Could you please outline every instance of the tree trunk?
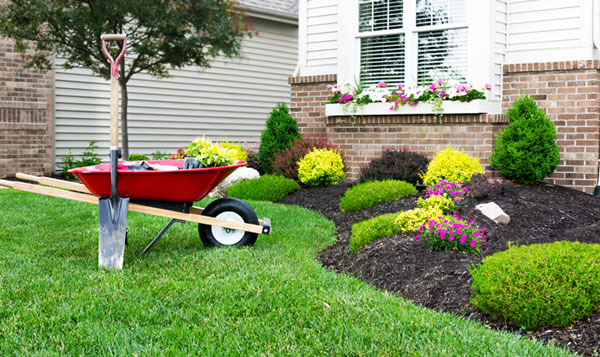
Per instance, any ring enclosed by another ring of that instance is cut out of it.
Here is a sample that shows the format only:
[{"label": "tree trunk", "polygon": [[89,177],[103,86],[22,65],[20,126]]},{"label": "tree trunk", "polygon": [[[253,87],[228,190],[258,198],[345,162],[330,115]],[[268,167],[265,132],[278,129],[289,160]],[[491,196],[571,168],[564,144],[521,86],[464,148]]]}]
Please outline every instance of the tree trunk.
[{"label": "tree trunk", "polygon": [[124,160],[128,160],[129,153],[128,136],[127,113],[128,103],[128,99],[127,84],[124,78],[125,74],[125,58],[123,58],[120,64],[120,69],[121,103],[121,130],[122,138],[121,143],[122,153],[122,157]]}]

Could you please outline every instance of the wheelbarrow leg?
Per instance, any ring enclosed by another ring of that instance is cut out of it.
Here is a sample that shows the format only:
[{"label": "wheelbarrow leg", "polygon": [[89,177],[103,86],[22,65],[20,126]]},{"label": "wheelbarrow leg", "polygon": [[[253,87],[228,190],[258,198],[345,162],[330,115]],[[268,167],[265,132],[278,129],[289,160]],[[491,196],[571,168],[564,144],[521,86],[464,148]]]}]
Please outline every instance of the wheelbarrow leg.
[{"label": "wheelbarrow leg", "polygon": [[143,251],[142,250],[142,255],[146,253],[162,236],[172,225],[172,224],[176,222],[183,223],[186,221],[175,219],[171,219],[165,226]]}]

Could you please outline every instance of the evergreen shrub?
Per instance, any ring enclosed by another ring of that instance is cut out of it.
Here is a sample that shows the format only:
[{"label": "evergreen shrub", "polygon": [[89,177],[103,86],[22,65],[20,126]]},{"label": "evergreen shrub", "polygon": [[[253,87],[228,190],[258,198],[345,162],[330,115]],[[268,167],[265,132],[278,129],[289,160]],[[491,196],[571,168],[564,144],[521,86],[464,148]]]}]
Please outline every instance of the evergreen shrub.
[{"label": "evergreen shrub", "polygon": [[274,154],[289,147],[293,141],[301,137],[299,133],[297,123],[289,113],[289,109],[285,103],[280,103],[272,111],[266,123],[266,127],[261,136],[261,140],[258,152],[258,157],[263,170],[267,173],[272,173],[271,164]]},{"label": "evergreen shrub", "polygon": [[507,111],[507,116],[509,120],[509,125],[497,135],[496,146],[493,151],[490,162],[491,167],[500,171],[501,176],[512,181],[523,184],[529,184],[541,181],[555,170],[560,159],[559,148],[556,143],[557,133],[554,125],[544,111],[539,109],[534,100],[530,97],[523,95],[514,103],[512,108]]},{"label": "evergreen shrub", "polygon": [[322,149],[315,148],[301,159],[298,163],[298,175],[300,182],[310,186],[321,186],[335,184],[343,181],[345,177],[344,166],[341,155],[336,150]]}]

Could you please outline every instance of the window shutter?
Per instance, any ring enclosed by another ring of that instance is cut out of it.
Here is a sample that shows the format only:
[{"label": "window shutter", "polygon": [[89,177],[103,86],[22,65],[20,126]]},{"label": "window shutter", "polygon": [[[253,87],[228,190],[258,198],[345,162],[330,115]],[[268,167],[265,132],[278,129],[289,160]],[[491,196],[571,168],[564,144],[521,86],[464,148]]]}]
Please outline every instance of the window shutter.
[{"label": "window shutter", "polygon": [[391,84],[395,84],[404,83],[405,51],[404,47],[405,39],[403,34],[377,36],[361,38],[361,81],[367,86],[383,80]]},{"label": "window shutter", "polygon": [[367,32],[397,29],[401,29],[403,26],[403,0],[359,0],[359,32]]},{"label": "window shutter", "polygon": [[417,0],[416,7],[416,22],[417,26],[425,26],[460,23],[466,21],[466,0]]},{"label": "window shutter", "polygon": [[418,33],[418,82],[427,84],[433,80],[438,78],[445,79],[454,79],[460,81],[465,81],[467,73],[467,63],[468,59],[467,54],[467,28],[454,29],[425,32]]}]

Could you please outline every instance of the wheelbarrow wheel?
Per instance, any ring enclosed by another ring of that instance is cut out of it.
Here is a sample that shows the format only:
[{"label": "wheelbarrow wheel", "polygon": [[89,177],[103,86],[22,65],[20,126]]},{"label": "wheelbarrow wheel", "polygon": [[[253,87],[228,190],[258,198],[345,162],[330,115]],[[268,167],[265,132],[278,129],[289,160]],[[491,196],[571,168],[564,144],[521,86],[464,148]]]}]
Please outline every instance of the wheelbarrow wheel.
[{"label": "wheelbarrow wheel", "polygon": [[[214,201],[206,207],[202,214],[208,216],[224,220],[252,224],[258,224],[259,220],[254,210],[245,202],[235,198],[228,197]],[[239,230],[207,225],[199,223],[198,228],[200,237],[205,246],[238,246],[253,245],[257,238],[258,234]]]}]

